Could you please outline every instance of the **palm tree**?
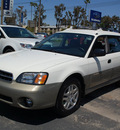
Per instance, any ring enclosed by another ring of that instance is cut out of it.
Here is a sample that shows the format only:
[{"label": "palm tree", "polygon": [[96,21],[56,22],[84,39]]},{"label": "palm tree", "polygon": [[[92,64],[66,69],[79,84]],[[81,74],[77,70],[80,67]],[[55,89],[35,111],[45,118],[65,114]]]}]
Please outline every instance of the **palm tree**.
[{"label": "palm tree", "polygon": [[87,10],[87,4],[90,3],[90,0],[84,0],[85,5],[86,3],[85,10]]},{"label": "palm tree", "polygon": [[84,8],[80,7],[82,6],[76,6],[78,7],[74,7],[73,15],[74,19],[74,22],[75,26],[79,26],[82,22],[84,18],[85,11]]},{"label": "palm tree", "polygon": [[56,19],[56,24],[58,27],[59,28],[60,23],[62,19],[63,14],[62,14],[65,9],[66,11],[66,6],[65,8],[64,4],[60,4],[59,6],[55,6],[55,15],[54,15]]}]

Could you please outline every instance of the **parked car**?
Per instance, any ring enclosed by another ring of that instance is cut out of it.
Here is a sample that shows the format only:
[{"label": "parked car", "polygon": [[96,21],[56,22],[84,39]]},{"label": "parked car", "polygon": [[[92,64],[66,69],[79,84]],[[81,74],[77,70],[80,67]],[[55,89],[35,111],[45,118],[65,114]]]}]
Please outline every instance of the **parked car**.
[{"label": "parked car", "polygon": [[55,106],[56,112],[63,116],[70,114],[79,108],[81,100],[85,95],[98,88],[102,87],[120,80],[120,34],[118,33],[99,30],[93,30],[71,29],[67,29],[67,30],[54,34],[42,41],[31,49],[25,50],[4,55],[0,55],[0,100],[13,106],[22,108],[27,109],[41,109],[50,107]]},{"label": "parked car", "polygon": [[41,40],[42,40],[47,37],[48,37],[48,34],[43,32],[39,33],[35,33],[36,36]]},{"label": "parked car", "polygon": [[16,51],[26,48],[30,48],[34,46],[36,44],[34,43],[39,43],[40,41],[39,39],[26,29],[25,29],[21,27],[16,26],[4,25],[0,25],[0,54],[9,52]]}]

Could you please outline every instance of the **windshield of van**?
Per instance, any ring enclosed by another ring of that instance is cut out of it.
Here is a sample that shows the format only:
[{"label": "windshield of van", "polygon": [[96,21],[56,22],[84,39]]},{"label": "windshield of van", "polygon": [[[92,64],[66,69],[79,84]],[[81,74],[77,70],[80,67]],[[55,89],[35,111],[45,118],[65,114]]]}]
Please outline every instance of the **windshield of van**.
[{"label": "windshield of van", "polygon": [[2,28],[8,37],[13,38],[36,38],[33,34],[26,29],[22,28],[12,27],[2,27]]},{"label": "windshield of van", "polygon": [[93,40],[94,36],[90,35],[83,34],[71,33],[57,33],[55,34],[54,34],[42,41],[38,44],[33,47],[32,49],[40,50],[45,51],[47,51],[59,53],[70,55],[82,57],[84,57],[90,45]]}]

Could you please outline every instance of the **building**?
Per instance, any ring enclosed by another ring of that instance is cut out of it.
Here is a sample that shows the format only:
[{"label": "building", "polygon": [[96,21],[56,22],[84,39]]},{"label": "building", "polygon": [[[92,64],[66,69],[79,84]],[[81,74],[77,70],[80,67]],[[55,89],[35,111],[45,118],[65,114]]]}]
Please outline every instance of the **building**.
[{"label": "building", "polygon": [[[65,30],[67,28],[64,26],[62,26],[58,28],[59,27],[53,26],[41,26],[40,28],[40,32],[45,32],[49,34],[50,35],[55,33],[59,31]],[[37,33],[37,29],[38,29],[37,27],[36,31]]]}]

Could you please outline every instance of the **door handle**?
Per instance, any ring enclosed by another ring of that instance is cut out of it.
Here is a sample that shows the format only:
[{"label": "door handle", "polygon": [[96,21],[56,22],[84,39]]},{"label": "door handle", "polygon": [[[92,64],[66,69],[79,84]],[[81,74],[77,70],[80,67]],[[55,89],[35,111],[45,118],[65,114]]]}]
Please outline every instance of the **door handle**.
[{"label": "door handle", "polygon": [[111,63],[111,59],[110,60],[109,58],[108,63]]}]

